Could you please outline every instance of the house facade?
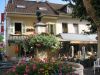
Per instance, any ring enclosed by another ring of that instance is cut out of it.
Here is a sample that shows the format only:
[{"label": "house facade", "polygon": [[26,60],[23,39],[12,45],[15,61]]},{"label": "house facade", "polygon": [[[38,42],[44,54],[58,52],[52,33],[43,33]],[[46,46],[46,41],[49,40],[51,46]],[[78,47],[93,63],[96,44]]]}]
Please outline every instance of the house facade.
[{"label": "house facade", "polygon": [[[21,40],[21,41],[25,39],[29,36],[36,34],[38,33],[35,30],[35,26],[37,23],[37,18],[36,14],[37,8],[38,7],[41,12],[42,17],[42,21],[41,22],[45,24],[46,24],[46,28],[45,32],[55,35],[57,35],[61,33],[69,33],[80,34],[84,34],[84,31],[89,31],[89,26],[88,28],[87,24],[91,24],[89,22],[84,20],[82,21],[81,21],[77,18],[72,18],[70,13],[72,12],[67,5],[51,3],[47,2],[48,1],[43,2],[39,1],[40,2],[35,1],[19,0],[9,0],[7,5],[6,12],[7,13],[6,18],[6,27],[7,33],[6,31],[7,45],[8,49],[7,51],[8,55],[12,56],[16,56],[16,53],[22,49],[19,44],[20,43],[19,40]],[[42,31],[42,28],[41,29]]]}]

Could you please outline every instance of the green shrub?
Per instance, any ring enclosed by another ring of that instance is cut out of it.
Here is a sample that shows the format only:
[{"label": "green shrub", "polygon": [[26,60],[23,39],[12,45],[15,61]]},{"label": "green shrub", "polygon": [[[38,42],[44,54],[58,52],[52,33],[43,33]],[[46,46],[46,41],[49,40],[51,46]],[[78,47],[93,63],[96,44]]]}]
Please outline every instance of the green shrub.
[{"label": "green shrub", "polygon": [[54,51],[58,49],[60,44],[56,37],[54,35],[44,34],[38,34],[40,35],[36,35],[30,38],[29,43],[34,49],[43,50],[49,50],[47,49]]}]

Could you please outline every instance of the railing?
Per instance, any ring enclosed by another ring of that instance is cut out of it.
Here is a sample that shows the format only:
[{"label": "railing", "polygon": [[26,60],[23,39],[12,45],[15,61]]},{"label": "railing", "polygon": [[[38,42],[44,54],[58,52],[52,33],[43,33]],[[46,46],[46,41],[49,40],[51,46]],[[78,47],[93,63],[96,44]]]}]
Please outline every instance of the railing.
[{"label": "railing", "polygon": [[9,40],[23,40],[29,37],[28,35],[9,35],[8,41]]}]

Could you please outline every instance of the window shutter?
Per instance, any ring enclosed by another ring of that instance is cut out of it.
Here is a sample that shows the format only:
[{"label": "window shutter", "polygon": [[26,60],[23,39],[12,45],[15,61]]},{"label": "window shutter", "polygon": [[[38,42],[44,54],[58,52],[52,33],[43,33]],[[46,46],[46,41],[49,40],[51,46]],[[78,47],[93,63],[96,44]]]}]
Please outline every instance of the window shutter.
[{"label": "window shutter", "polygon": [[15,32],[15,28],[14,23],[11,23],[10,28],[10,34],[14,34]]},{"label": "window shutter", "polygon": [[24,23],[22,26],[22,34],[26,32]]}]

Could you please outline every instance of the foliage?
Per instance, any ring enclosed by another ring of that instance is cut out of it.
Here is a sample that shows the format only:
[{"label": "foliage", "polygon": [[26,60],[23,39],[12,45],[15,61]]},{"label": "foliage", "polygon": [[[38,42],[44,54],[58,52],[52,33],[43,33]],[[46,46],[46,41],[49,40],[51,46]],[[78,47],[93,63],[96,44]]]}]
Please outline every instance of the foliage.
[{"label": "foliage", "polygon": [[[72,15],[73,17],[77,17],[81,19],[80,20],[84,19],[89,21],[91,24],[90,28],[90,32],[86,32],[89,33],[96,33],[97,29],[95,22],[93,21],[87,13],[83,3],[83,0],[68,0],[64,0],[62,1],[67,1],[68,2],[69,1],[69,5],[73,8],[73,12]],[[95,12],[97,17],[99,18],[100,16],[100,8],[99,3],[100,5],[100,0],[91,0],[91,3],[94,8],[95,8],[96,12]],[[93,12],[94,12],[94,11],[93,10]]]},{"label": "foliage", "polygon": [[[0,35],[0,42],[3,42],[3,36]],[[3,50],[3,43],[1,48],[0,46],[0,51]]]},{"label": "foliage", "polygon": [[32,37],[30,39],[29,43],[34,49],[43,50],[51,49],[53,51],[57,50],[59,48],[59,44],[60,44],[56,37],[53,35],[42,33],[44,34],[39,34]]},{"label": "foliage", "polygon": [[0,42],[4,41],[3,40],[3,36],[0,35]]},{"label": "foliage", "polygon": [[74,71],[74,70],[71,65],[66,64],[68,63],[63,63],[59,62],[61,63],[57,62],[48,63],[50,62],[46,63],[40,62],[42,63],[38,62],[25,63],[23,60],[22,62],[15,66],[12,67],[14,68],[9,69],[6,74],[7,75],[68,75],[66,74],[71,75],[78,75],[72,72]]},{"label": "foliage", "polygon": [[96,12],[96,17],[99,17],[100,19],[100,0],[91,0],[91,4],[92,4],[96,11],[95,14]]}]

